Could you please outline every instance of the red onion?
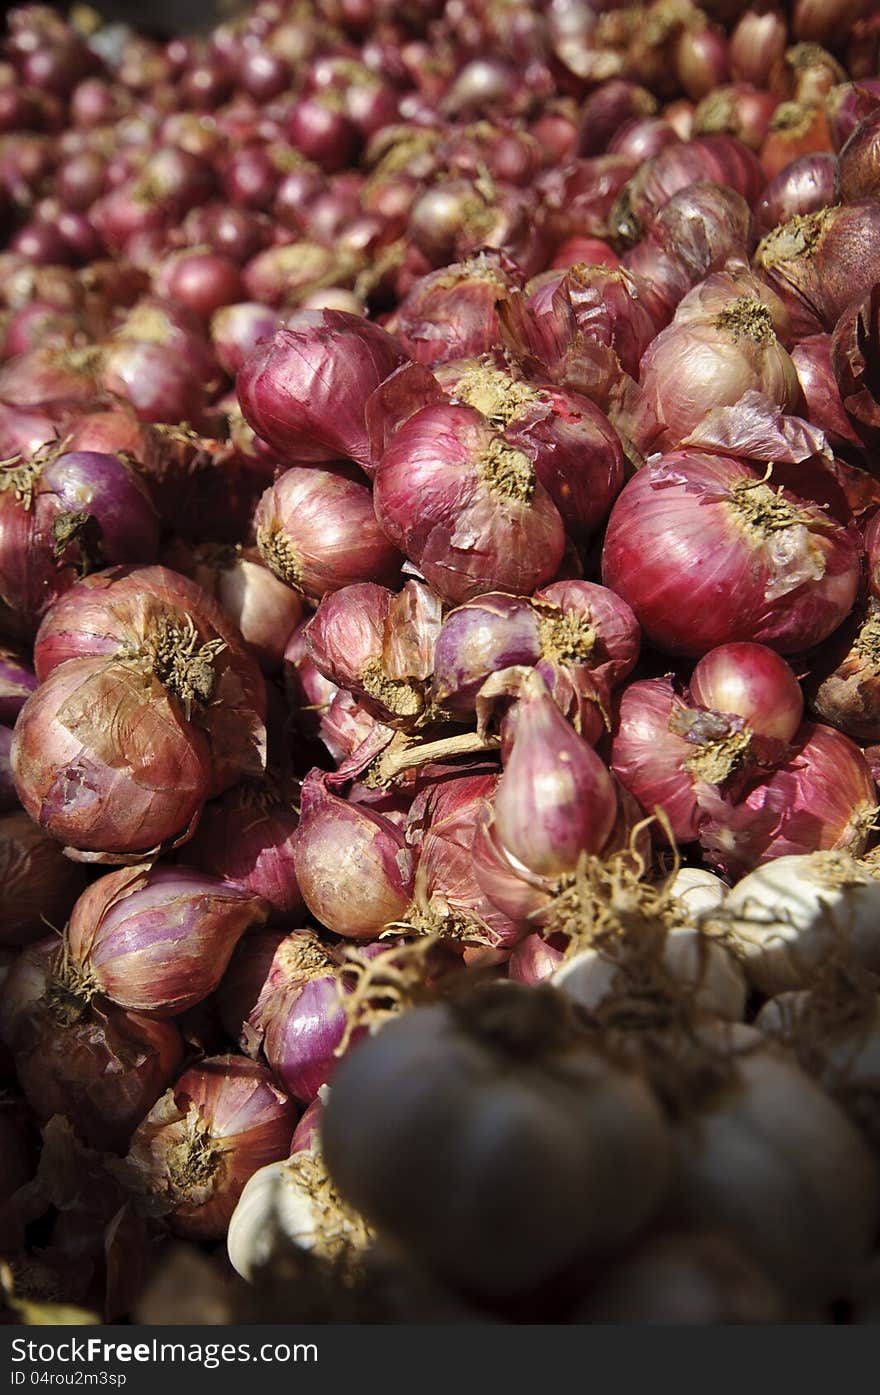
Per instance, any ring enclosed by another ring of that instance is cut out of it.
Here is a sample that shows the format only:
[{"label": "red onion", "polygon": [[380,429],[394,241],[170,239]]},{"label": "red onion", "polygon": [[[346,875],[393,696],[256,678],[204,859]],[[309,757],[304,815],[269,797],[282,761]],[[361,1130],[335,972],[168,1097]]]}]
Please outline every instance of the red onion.
[{"label": "red onion", "polygon": [[793,10],[792,21],[793,34],[799,40],[819,44],[838,45],[842,34],[847,33],[855,22],[863,17],[870,7],[866,0],[833,0],[832,4],[823,0],[796,0]]},{"label": "red onion", "polygon": [[65,956],[58,978],[88,1001],[98,993],[119,1007],[171,1018],[202,1001],[218,986],[238,939],[247,928],[264,923],[268,909],[256,896],[185,866],[170,867],[142,865],[101,876],[78,898],[65,933]]},{"label": "red onion", "polygon": [[336,685],[350,691],[381,723],[405,729],[421,723],[428,707],[426,684],[433,670],[434,646],[440,625],[441,605],[425,585],[409,580],[398,597],[382,586],[367,582],[342,589],[324,597],[305,632],[308,654],[321,672]]},{"label": "red onion", "polygon": [[252,1011],[259,997],[278,947],[286,938],[283,931],[276,929],[260,929],[245,932],[235,948],[221,983],[213,997],[223,1029],[231,1040],[238,1041],[242,1034],[243,1024]]},{"label": "red onion", "polygon": [[620,128],[626,123],[634,119],[653,115],[658,105],[650,92],[634,83],[623,79],[611,79],[594,90],[583,104],[577,139],[576,154],[585,157],[604,153]]},{"label": "red onion", "polygon": [[793,101],[779,104],[773,114],[769,129],[760,151],[761,163],[766,176],[771,179],[781,172],[793,161],[809,154],[832,151],[832,144],[823,107]]},{"label": "red onion", "polygon": [[334,93],[304,95],[298,98],[292,107],[287,125],[287,134],[293,146],[327,173],[332,173],[354,162],[359,144],[359,134],[356,126],[340,107]]},{"label": "red onion", "polygon": [[861,439],[872,445],[880,438],[880,398],[877,393],[876,356],[880,347],[880,292],[875,285],[863,299],[860,293],[841,314],[830,340],[830,358],[842,406],[851,425]]},{"label": "red onion", "polygon": [[739,19],[730,37],[729,54],[731,73],[734,78],[752,83],[759,87],[766,86],[772,70],[784,54],[787,38],[785,19],[776,9],[759,5],[747,10]]},{"label": "red onion", "polygon": [[787,758],[787,742],[795,736],[803,711],[803,699],[792,669],[772,651],[760,645],[744,643],[720,646],[706,654],[693,671],[689,698],[679,696],[668,677],[629,684],[622,697],[612,748],[612,770],[648,814],[661,807],[667,816],[673,837],[686,843],[698,837],[704,819],[708,785],[724,789],[725,793],[741,791],[744,781]]},{"label": "red onion", "polygon": [[454,604],[491,589],[528,592],[554,576],[564,549],[563,524],[555,507],[537,478],[533,459],[517,446],[511,445],[473,408],[451,405],[426,407],[411,417],[397,432],[384,454],[375,481],[375,504],[378,520],[388,535],[420,569],[430,585],[444,600]]},{"label": "red onion", "polygon": [[[712,314],[700,315],[702,285],[682,300],[671,324],[654,339],[642,361],[638,405],[628,427],[633,440],[643,454],[653,450],[670,450],[684,442],[711,410],[734,405],[749,391],[757,391],[787,412],[799,403],[799,383],[795,367],[776,335],[771,307],[753,294],[733,294]],[[727,276],[721,272],[717,277],[722,299]],[[709,290],[715,277],[702,284]]]},{"label": "red onion", "polygon": [[222,1239],[247,1179],[262,1166],[287,1156],[296,1115],[295,1106],[277,1086],[267,1068],[242,1057],[229,1055],[209,1058],[185,1072],[157,1103],[136,1130],[125,1162],[135,1186],[162,1205],[172,1231],[194,1239]]},{"label": "red onion", "polygon": [[725,80],[728,70],[728,44],[725,34],[719,27],[708,24],[704,27],[685,27],[679,37],[675,47],[675,65],[677,77],[686,94],[693,100],[697,101]]},{"label": "red onion", "polygon": [[734,803],[719,798],[707,811],[710,815],[701,827],[700,838],[706,860],[724,874],[737,877],[761,863],[792,854],[841,849],[857,856],[866,848],[876,814],[877,792],[868,763],[859,748],[843,734],[823,724],[804,723],[787,762]]},{"label": "red onion", "polygon": [[758,247],[754,261],[756,270],[784,301],[791,315],[792,332],[796,339],[824,330],[831,331],[845,308],[855,299],[867,294],[880,276],[880,263],[876,249],[880,244],[880,203],[871,200],[823,209],[815,213],[796,217],[767,235]]},{"label": "red onion", "polygon": [[852,607],[858,583],[858,551],[851,536],[817,507],[763,481],[756,471],[734,459],[679,451],[640,471],[625,487],[611,513],[603,553],[603,581],[631,606],[648,639],[665,652],[699,656],[720,644],[743,640],[765,643],[783,653],[798,652],[822,641],[840,624]]},{"label": "red onion", "polygon": [[206,807],[195,836],[187,848],[187,859],[191,864],[244,889],[268,903],[274,920],[302,914],[303,902],[296,879],[293,851],[298,819],[293,809],[269,785],[242,784]]},{"label": "red onion", "polygon": [[27,660],[16,650],[0,645],[0,723],[13,724],[24,703],[37,686],[37,678]]},{"label": "red onion", "polygon": [[467,945],[505,949],[521,937],[520,926],[491,904],[478,883],[472,853],[476,825],[484,804],[493,796],[499,777],[494,773],[464,774],[428,785],[414,800],[407,819],[407,839],[418,851],[413,901],[405,919],[421,933],[437,933]]},{"label": "red onion", "polygon": [[193,367],[189,364],[182,370],[180,362],[173,359],[167,346],[143,340],[126,339],[108,346],[104,355],[101,380],[106,390],[130,403],[141,421],[174,424],[181,422],[198,423],[202,420],[205,397],[205,384],[197,379]]},{"label": "red onion", "polygon": [[313,291],[329,286],[346,286],[351,284],[362,267],[362,256],[340,245],[330,248],[303,239],[292,243],[273,246],[253,257],[243,269],[242,276],[248,297],[268,305],[289,306],[299,304],[304,297]]},{"label": "red onion", "polygon": [[214,252],[187,251],[178,254],[160,269],[156,282],[157,290],[174,302],[192,311],[204,320],[208,320],[215,311],[242,298],[243,288],[238,269],[232,261]]},{"label": "red onion", "polygon": [[452,612],[446,619],[436,642],[433,689],[437,703],[461,717],[474,714],[480,689],[491,675],[511,666],[536,666],[557,703],[585,738],[596,741],[603,728],[603,713],[608,690],[624,679],[636,663],[640,631],[628,606],[605,588],[582,581],[556,582],[536,593],[531,602],[497,593],[478,597]]},{"label": "red onion", "polygon": [[616,200],[639,164],[638,158],[626,155],[607,154],[589,159],[575,160],[559,168],[552,168],[540,177],[538,185],[542,198],[547,234],[557,241],[573,235],[608,237],[610,227],[609,216]]},{"label": "red onion", "polygon": [[676,695],[670,679],[650,679],[629,684],[622,695],[610,762],[614,773],[647,813],[662,809],[668,820],[672,836],[684,844],[697,838],[704,815],[698,799],[698,786],[707,779],[716,784],[734,772],[744,753],[738,746],[739,730],[726,723],[705,724],[702,732],[698,726],[689,734],[683,718],[696,717]]},{"label": "red onion", "polygon": [[0,588],[4,599],[0,609],[0,627],[20,636],[32,635],[44,610],[81,575],[97,566],[113,563],[155,560],[158,546],[158,528],[155,512],[142,477],[120,456],[82,451],[61,453],[57,450],[0,467]]},{"label": "red onion", "polygon": [[651,158],[662,150],[678,142],[679,137],[671,125],[661,117],[645,117],[624,122],[608,144],[608,153],[636,162],[640,162]]},{"label": "red onion", "polygon": [[553,878],[574,870],[582,852],[599,852],[610,834],[617,812],[617,795],[607,767],[587,743],[575,733],[551,699],[541,678],[533,673],[524,679],[517,705],[513,742],[493,801],[491,837],[500,851],[534,876]]},{"label": "red onion", "polygon": [[832,88],[825,102],[826,116],[833,147],[838,153],[860,123],[873,113],[880,104],[880,79],[869,77],[855,82],[844,83]]},{"label": "red onion", "polygon": [[797,371],[802,393],[806,402],[809,420],[823,431],[833,449],[860,448],[861,442],[848,417],[835,376],[832,357],[832,336],[825,334],[806,337],[793,347],[791,357]]},{"label": "red onion", "polygon": [[618,238],[627,242],[636,240],[672,195],[695,181],[709,181],[727,186],[740,195],[751,205],[763,187],[764,180],[756,157],[746,146],[731,136],[698,136],[688,143],[674,145],[650,159],[626,185],[611,215],[611,229]]},{"label": "red onion", "polygon": [[324,677],[308,657],[304,632],[302,625],[292,636],[285,652],[285,689],[293,711],[295,728],[309,739],[319,737],[337,765],[351,756],[368,741],[372,743],[384,729],[390,742],[393,731],[386,729],[345,689],[341,689]]},{"label": "red onion", "polygon": [[[60,726],[55,732],[69,759],[86,760],[93,743],[101,764],[117,752],[122,733],[100,728],[99,717],[85,706],[90,687],[106,701],[111,692],[147,725],[133,743],[129,773],[156,758],[146,741],[149,726],[170,724],[170,739],[179,745],[188,770],[190,797],[203,785],[205,764],[215,793],[247,777],[262,774],[265,757],[265,690],[257,665],[244,649],[239,635],[216,605],[195,584],[163,568],[112,569],[81,582],[46,616],[35,646],[35,661],[41,686],[30,702],[50,712],[70,701],[63,715],[87,739],[83,746],[74,739],[71,728]],[[78,660],[80,679],[73,684],[69,670],[64,678],[54,670],[68,661]],[[58,679],[53,698],[45,698],[48,676]],[[28,741],[33,740],[33,711],[27,712]],[[51,760],[42,769],[42,778],[51,780]],[[146,786],[137,801],[149,807]],[[84,685],[78,699],[72,697]]]},{"label": "red onion", "polygon": [[304,1112],[298,1123],[291,1140],[290,1151],[292,1155],[300,1151],[318,1151],[320,1146],[320,1128],[323,1111],[323,1102],[320,1097],[316,1097]]},{"label": "red onion", "polygon": [[133,1128],[178,1069],[184,1052],[176,1025],[122,1010],[97,998],[90,1003],[59,988],[58,974],[62,967],[63,952],[55,936],[23,951],[0,990],[0,1037],[13,1053],[19,1082],[30,1106],[42,1122],[57,1114],[69,1116],[79,1136],[90,1146],[101,1150],[125,1150]]},{"label": "red onion", "polygon": [[619,269],[620,261],[613,249],[603,239],[575,236],[561,243],[554,256],[551,265],[553,269],[567,270],[578,264],[593,266],[605,266],[612,270]]},{"label": "red onion", "polygon": [[[187,837],[209,792],[211,779],[210,753],[205,735],[188,723],[182,726],[172,698],[155,680],[145,696],[138,692],[133,671],[123,663],[84,657],[60,666],[26,703],[16,724],[11,758],[17,791],[25,810],[54,837],[80,851],[107,854],[146,853],[175,838]],[[124,721],[127,740],[122,748],[114,723]]]},{"label": "red onion", "polygon": [[25,353],[41,345],[58,349],[71,348],[81,341],[82,334],[81,323],[77,316],[72,313],[59,311],[50,305],[34,300],[28,305],[12,313],[6,324],[2,342],[2,357],[9,358]]},{"label": "red onion", "polygon": [[771,179],[755,206],[755,216],[758,230],[764,233],[798,215],[811,214],[837,202],[839,197],[838,163],[836,157],[829,152],[820,152],[796,158]]},{"label": "red onion", "polygon": [[343,979],[338,961],[311,930],[296,930],[279,944],[258,999],[244,1026],[243,1036],[253,1049],[261,1046],[266,1059],[284,1088],[295,1098],[307,1103],[314,1099],[320,1087],[328,1082],[340,1058],[335,1054],[346,1028],[346,1019],[342,1003]]},{"label": "red onion", "polygon": [[541,656],[541,626],[540,611],[523,598],[500,593],[490,593],[475,598],[454,610],[446,617],[437,639],[434,660],[433,693],[438,704],[461,718],[474,714],[478,691],[491,674],[513,666],[535,665]]},{"label": "red onion", "polygon": [[288,88],[290,81],[290,74],[288,65],[282,57],[273,53],[265,48],[254,48],[244,51],[240,60],[237,73],[239,85],[251,96],[260,102],[268,101],[284,92]]},{"label": "red onion", "polygon": [[395,340],[379,327],[342,311],[303,311],[288,321],[288,328],[278,331],[269,346],[255,350],[238,374],[237,387],[243,413],[254,430],[278,449],[285,460],[332,460],[345,455],[363,464],[371,464],[364,417],[366,402],[372,392],[405,358]]},{"label": "red onion", "polygon": [[481,255],[464,262],[447,267],[421,278],[400,305],[394,318],[394,331],[401,345],[418,363],[435,364],[463,357],[474,357],[494,349],[500,340],[500,327],[496,312],[496,303],[504,300],[516,282],[511,270],[497,256]]},{"label": "red onion", "polygon": [[875,198],[880,190],[880,146],[877,141],[880,122],[876,109],[863,119],[848,138],[839,153],[840,171],[840,191],[842,199],[848,203],[863,199]]},{"label": "red onion", "polygon": [[208,246],[240,267],[251,261],[260,251],[264,250],[271,239],[273,228],[269,219],[255,211],[231,207],[223,203],[210,203],[195,209],[186,217],[182,230],[189,244]]},{"label": "red onion", "polygon": [[702,707],[725,714],[742,716],[756,735],[784,742],[791,741],[800,725],[803,712],[803,696],[791,667],[773,651],[760,644],[734,643],[717,647],[703,656],[694,668],[689,684],[690,698]]},{"label": "red onion", "polygon": [[374,515],[370,490],[352,466],[339,465],[325,468],[293,468],[286,471],[262,497],[255,518],[257,541],[263,560],[278,577],[314,601],[326,593],[369,577],[392,585],[399,569],[399,555],[378,524]]},{"label": "red onion", "polygon": [[687,292],[711,273],[724,269],[730,261],[747,259],[752,247],[752,219],[748,204],[740,195],[715,183],[695,182],[673,195],[659,212],[641,242],[626,255],[623,265],[634,275],[641,301],[657,328],[662,328],[671,318],[675,308]]},{"label": "red onion", "polygon": [[867,608],[840,629],[826,646],[811,668],[809,687],[812,708],[821,719],[859,741],[877,741],[880,737],[880,720],[878,704],[880,693],[880,646],[880,626],[876,602],[871,600]]},{"label": "red onion", "polygon": [[0,816],[0,871],[4,892],[0,908],[0,945],[21,945],[43,938],[48,926],[59,928],[63,925],[85,882],[85,870],[64,856],[56,841],[40,830],[24,812],[20,810]]},{"label": "red onion", "polygon": [[0,399],[26,407],[35,407],[44,403],[62,400],[90,404],[95,396],[95,369],[101,355],[94,347],[83,349],[33,349],[4,364],[0,370]]},{"label": "red onion", "polygon": [[211,339],[218,361],[223,369],[232,377],[236,374],[260,343],[271,338],[278,327],[278,317],[271,308],[252,302],[240,302],[222,306],[213,314],[210,325]]},{"label": "red onion", "polygon": [[[520,447],[532,459],[537,480],[546,490],[561,515],[569,537],[583,543],[603,521],[623,482],[623,454],[618,437],[603,413],[586,398],[567,390],[530,384],[524,377],[514,375],[512,363],[502,370],[485,361],[467,360],[442,366],[436,374],[452,399],[478,409],[495,426],[504,428],[504,439],[512,448]],[[598,334],[614,335],[615,290],[607,293],[608,309],[594,283],[603,281],[601,272],[587,288],[576,282],[572,293],[579,325],[588,333],[598,320]]]},{"label": "red onion", "polygon": [[71,260],[69,250],[61,236],[51,224],[40,222],[25,224],[13,237],[9,243],[10,250],[21,255],[34,264],[59,265]]},{"label": "red onion", "polygon": [[563,959],[563,951],[554,947],[540,934],[532,933],[520,941],[514,948],[508,961],[508,977],[515,981],[533,986],[550,977]]},{"label": "red onion", "polygon": [[57,436],[60,423],[66,419],[69,411],[76,412],[76,404],[69,408],[63,402],[31,407],[19,407],[0,400],[0,458],[7,459],[14,457],[30,458]]},{"label": "red onion", "polygon": [[278,188],[280,176],[278,166],[264,146],[246,145],[231,156],[224,169],[224,192],[232,206],[264,211],[271,207]]},{"label": "red onion", "polygon": [[387,819],[367,808],[349,803],[328,791],[323,773],[314,769],[304,781],[301,799],[301,817],[294,850],[297,879],[306,904],[321,924],[345,938],[366,939],[377,938],[389,923],[402,919],[412,898],[412,859],[401,831]]},{"label": "red onion", "polygon": [[811,106],[820,107],[831,89],[845,80],[846,74],[833,55],[816,43],[802,42],[793,45],[787,49],[782,60],[771,75],[771,87],[785,99]]},{"label": "red onion", "polygon": [[162,560],[177,571],[189,576],[214,598],[238,630],[266,673],[276,672],[280,667],[288,637],[304,616],[302,601],[297,593],[273,575],[263,563],[254,549],[210,544],[192,547],[181,542],[166,549]]}]

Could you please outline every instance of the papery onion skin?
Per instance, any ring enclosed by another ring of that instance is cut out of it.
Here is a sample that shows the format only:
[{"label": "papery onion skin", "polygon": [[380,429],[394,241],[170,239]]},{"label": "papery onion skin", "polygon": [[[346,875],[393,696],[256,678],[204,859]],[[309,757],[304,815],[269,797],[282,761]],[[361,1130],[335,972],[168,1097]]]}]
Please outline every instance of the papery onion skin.
[{"label": "papery onion skin", "polygon": [[35,642],[35,668],[42,683],[60,663],[86,656],[136,665],[133,672],[142,673],[136,655],[149,651],[151,644],[170,627],[173,638],[181,636],[204,657],[204,644],[213,645],[211,668],[214,678],[206,702],[192,701],[189,720],[172,672],[167,687],[156,677],[154,686],[167,693],[177,715],[178,741],[188,728],[207,735],[210,747],[212,793],[217,793],[247,777],[260,778],[266,767],[266,688],[257,663],[244,645],[239,631],[210,596],[195,582],[164,567],[111,568],[91,575],[71,589],[46,615]]},{"label": "papery onion skin", "polygon": [[206,806],[193,839],[188,843],[186,857],[192,865],[245,889],[270,904],[272,922],[301,914],[304,906],[296,878],[293,849],[298,820],[294,809],[280,799],[273,799],[270,790],[243,783]]},{"label": "papery onion skin", "polygon": [[877,788],[864,754],[852,740],[834,728],[821,723],[804,722],[798,733],[788,759],[738,801],[703,801],[707,814],[699,833],[705,861],[724,875],[736,877],[763,863],[792,854],[840,850],[859,856],[869,844],[877,811]]},{"label": "papery onion skin", "polygon": [[784,300],[791,314],[793,335],[797,338],[823,331],[831,332],[843,311],[855,298],[868,293],[880,276],[880,258],[876,249],[880,243],[880,202],[868,200],[822,209],[814,213],[796,217],[768,234],[759,245],[754,258],[754,268]]},{"label": "papery onion skin", "polygon": [[168,1207],[168,1222],[175,1233],[194,1239],[222,1239],[246,1180],[260,1167],[286,1156],[296,1116],[295,1106],[277,1086],[267,1068],[239,1056],[211,1057],[184,1073],[143,1120],[134,1133],[125,1164],[139,1189],[157,1196]]},{"label": "papery onion skin", "polygon": [[838,162],[835,156],[829,152],[817,152],[794,159],[769,181],[754,210],[757,227],[762,234],[798,215],[810,214],[838,201],[840,194]]},{"label": "papery onion skin", "polygon": [[409,913],[410,921],[424,933],[438,933],[477,947],[506,950],[520,938],[521,927],[498,910],[482,892],[474,868],[472,849],[475,829],[481,806],[494,793],[498,777],[494,771],[452,777],[427,786],[414,800],[407,815],[406,837],[418,852],[414,897]]},{"label": "papery onion skin", "polygon": [[298,882],[304,901],[319,921],[333,932],[347,938],[368,939],[377,938],[389,923],[402,919],[412,897],[413,859],[400,830],[386,818],[365,808],[351,804],[326,790],[322,773],[316,770],[307,777],[302,789],[300,822],[295,845],[295,864]]},{"label": "papery onion skin", "polygon": [[515,735],[494,799],[494,829],[502,849],[537,876],[555,876],[574,869],[582,852],[599,852],[611,831],[617,812],[617,797],[609,771],[599,756],[575,732],[557,708],[538,675],[526,680],[525,690],[517,702]]},{"label": "papery onion skin", "polygon": [[[211,787],[210,751],[204,734],[194,728],[184,729],[169,699],[156,694],[144,704],[137,675],[120,664],[108,663],[98,657],[68,661],[43,682],[19,715],[13,740],[12,762],[17,792],[24,808],[40,826],[73,849],[106,854],[147,852],[188,833]],[[108,712],[124,713],[126,707],[137,718],[130,730],[107,723]]]},{"label": "papery onion skin", "polygon": [[284,461],[333,460],[345,456],[365,464],[371,463],[363,412],[369,395],[407,356],[388,332],[358,316],[335,310],[302,311],[287,321],[287,327],[278,331],[269,344],[257,348],[237,374],[237,389],[244,416],[256,433],[278,449]]},{"label": "papery onion skin", "polygon": [[[604,541],[603,582],[629,603],[647,638],[664,652],[698,657],[717,645],[742,640],[766,644],[782,653],[796,653],[822,641],[845,619],[855,599],[859,573],[858,551],[852,537],[815,506],[785,493],[777,495],[752,468],[730,458],[683,451],[670,453],[637,473],[624,488],[613,509]],[[790,533],[800,557],[797,573],[792,555],[778,550],[780,534]],[[766,508],[775,511],[773,529],[763,534],[757,529]]]},{"label": "papery onion skin", "polygon": [[673,194],[697,180],[707,180],[728,186],[741,194],[750,205],[760,192],[764,181],[757,159],[747,147],[732,136],[699,136],[685,144],[674,145],[656,155],[644,165],[626,187],[611,214],[612,232],[623,241],[635,241]]},{"label": "papery onion skin", "polygon": [[331,467],[296,467],[286,470],[262,497],[254,519],[259,550],[266,563],[278,577],[316,603],[324,594],[367,579],[392,586],[398,575],[400,562],[399,552],[377,522],[369,486],[358,477],[354,467],[339,465]]},{"label": "papery onion skin", "polygon": [[98,1150],[124,1151],[133,1128],[178,1069],[184,1053],[179,1033],[174,1023],[157,1021],[145,1015],[126,1012],[98,999],[90,1007],[76,1001],[66,1004],[52,994],[59,951],[57,936],[25,949],[6,979],[0,997],[0,1036],[14,1054],[19,1082],[35,1114],[44,1122],[56,1113],[69,1116],[82,1140]]},{"label": "papery onion skin", "polygon": [[751,729],[759,735],[785,742],[793,738],[801,722],[803,711],[803,695],[793,670],[780,656],[766,646],[749,643],[733,643],[710,650],[696,665],[689,681],[690,698],[700,706],[722,713],[733,713],[746,718]]},{"label": "papery onion skin", "polygon": [[[454,400],[472,405],[504,428],[504,438],[512,447],[520,447],[533,460],[535,475],[557,507],[569,537],[583,544],[603,521],[624,481],[624,459],[619,437],[602,411],[583,395],[557,387],[529,384],[483,359],[444,366],[438,373]],[[585,308],[582,319],[590,324],[589,310]]]},{"label": "papery onion skin", "polygon": [[295,1098],[305,1103],[311,1102],[333,1074],[340,1058],[336,1053],[345,1032],[346,1018],[342,1003],[343,981],[337,962],[310,930],[293,931],[279,946],[262,990],[245,1026],[245,1037],[250,1032],[261,1038],[265,1058],[284,1088]]},{"label": "papery onion skin", "polygon": [[506,297],[517,281],[494,258],[486,255],[436,271],[418,281],[396,311],[393,323],[398,340],[415,361],[429,365],[490,352],[500,341],[500,327],[495,304]]},{"label": "papery onion skin", "polygon": [[498,592],[475,597],[447,615],[437,640],[432,690],[437,702],[451,712],[464,716],[474,713],[478,691],[491,673],[513,665],[533,665],[541,654],[539,616],[525,598]]},{"label": "papery onion skin", "polygon": [[548,979],[563,960],[564,952],[553,946],[540,934],[533,932],[521,940],[514,948],[508,961],[508,975],[512,980],[534,986],[543,981]]},{"label": "papery onion skin", "polygon": [[807,410],[808,419],[823,431],[833,449],[861,449],[862,443],[846,411],[835,375],[833,364],[833,337],[827,334],[818,334],[805,337],[792,348],[791,357],[796,369]]},{"label": "papery onion skin", "polygon": [[0,645],[0,722],[13,724],[24,703],[38,685],[38,681],[29,662],[16,650]]},{"label": "papery onion skin", "polygon": [[702,816],[694,786],[699,776],[688,768],[688,763],[700,754],[700,747],[688,741],[669,726],[676,704],[676,696],[670,679],[663,678],[637,681],[628,685],[622,694],[612,743],[611,768],[621,782],[637,799],[647,814],[662,808],[676,840],[687,844],[698,837]]},{"label": "papery onion skin", "polygon": [[162,559],[165,564],[197,581],[217,601],[256,656],[264,673],[271,674],[280,668],[286,643],[291,633],[303,618],[303,604],[299,595],[272,573],[253,549],[238,546],[226,547],[209,544],[192,548],[182,543],[165,549]]},{"label": "papery onion skin", "polygon": [[735,405],[747,391],[758,390],[785,411],[792,411],[799,402],[799,385],[794,364],[774,332],[771,310],[756,298],[745,294],[729,301],[717,315],[702,317],[690,313],[689,297],[681,302],[672,323],[655,338],[642,359],[640,375],[640,402],[630,433],[641,451],[674,449],[688,437],[712,409]]},{"label": "papery onion skin", "polygon": [[52,454],[43,462],[15,462],[0,471],[0,628],[30,639],[47,607],[87,571],[116,562],[154,562],[158,548],[158,520],[144,480],[130,464],[116,455],[82,451]]},{"label": "papery onion skin", "polygon": [[839,152],[841,197],[847,202],[876,197],[880,189],[880,118],[876,110],[865,117],[856,127]]},{"label": "papery onion skin", "polygon": [[218,986],[238,939],[246,929],[264,923],[268,909],[259,898],[189,867],[144,865],[102,876],[81,895],[71,913],[65,940],[70,962],[105,997],[118,1006],[163,1017],[172,1017],[202,1002]]},{"label": "papery onion skin", "polygon": [[57,842],[39,828],[27,814],[19,810],[0,815],[0,882],[4,889],[0,907],[0,945],[24,945],[44,937],[48,925],[61,928],[85,883],[85,869],[64,856]]},{"label": "papery onion skin", "polygon": [[375,481],[375,507],[378,520],[389,536],[420,569],[431,587],[444,600],[455,605],[492,588],[523,594],[553,579],[564,549],[564,529],[558,512],[536,477],[532,461],[520,450],[508,446],[473,408],[451,405],[422,408],[399,429],[383,455]]}]

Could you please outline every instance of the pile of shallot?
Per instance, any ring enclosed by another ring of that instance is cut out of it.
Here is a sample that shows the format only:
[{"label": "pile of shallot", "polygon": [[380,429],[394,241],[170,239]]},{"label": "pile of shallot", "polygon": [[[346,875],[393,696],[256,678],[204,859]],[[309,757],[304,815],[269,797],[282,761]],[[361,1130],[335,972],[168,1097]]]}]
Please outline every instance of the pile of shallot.
[{"label": "pile of shallot", "polygon": [[228,1322],[821,1323],[873,1321],[880,1257],[880,13],[875,0],[552,0],[262,0],[200,37],[156,37],[32,3],[9,10],[0,54],[0,1313],[8,1320],[170,1321],[162,1297],[188,1254]]}]

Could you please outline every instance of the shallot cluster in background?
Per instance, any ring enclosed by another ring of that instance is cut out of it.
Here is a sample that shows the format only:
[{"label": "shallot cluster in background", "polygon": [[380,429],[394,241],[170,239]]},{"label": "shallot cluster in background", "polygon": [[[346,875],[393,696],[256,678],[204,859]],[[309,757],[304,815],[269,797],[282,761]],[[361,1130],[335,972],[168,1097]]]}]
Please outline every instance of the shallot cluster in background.
[{"label": "shallot cluster in background", "polygon": [[263,0],[204,37],[158,40],[36,4],[10,9],[0,55],[0,1282],[5,1321],[52,1320],[71,1307],[108,1322],[230,1321],[650,1323],[875,1322],[880,1298],[880,820],[880,10],[874,0],[663,0],[631,5],[579,0]]}]

